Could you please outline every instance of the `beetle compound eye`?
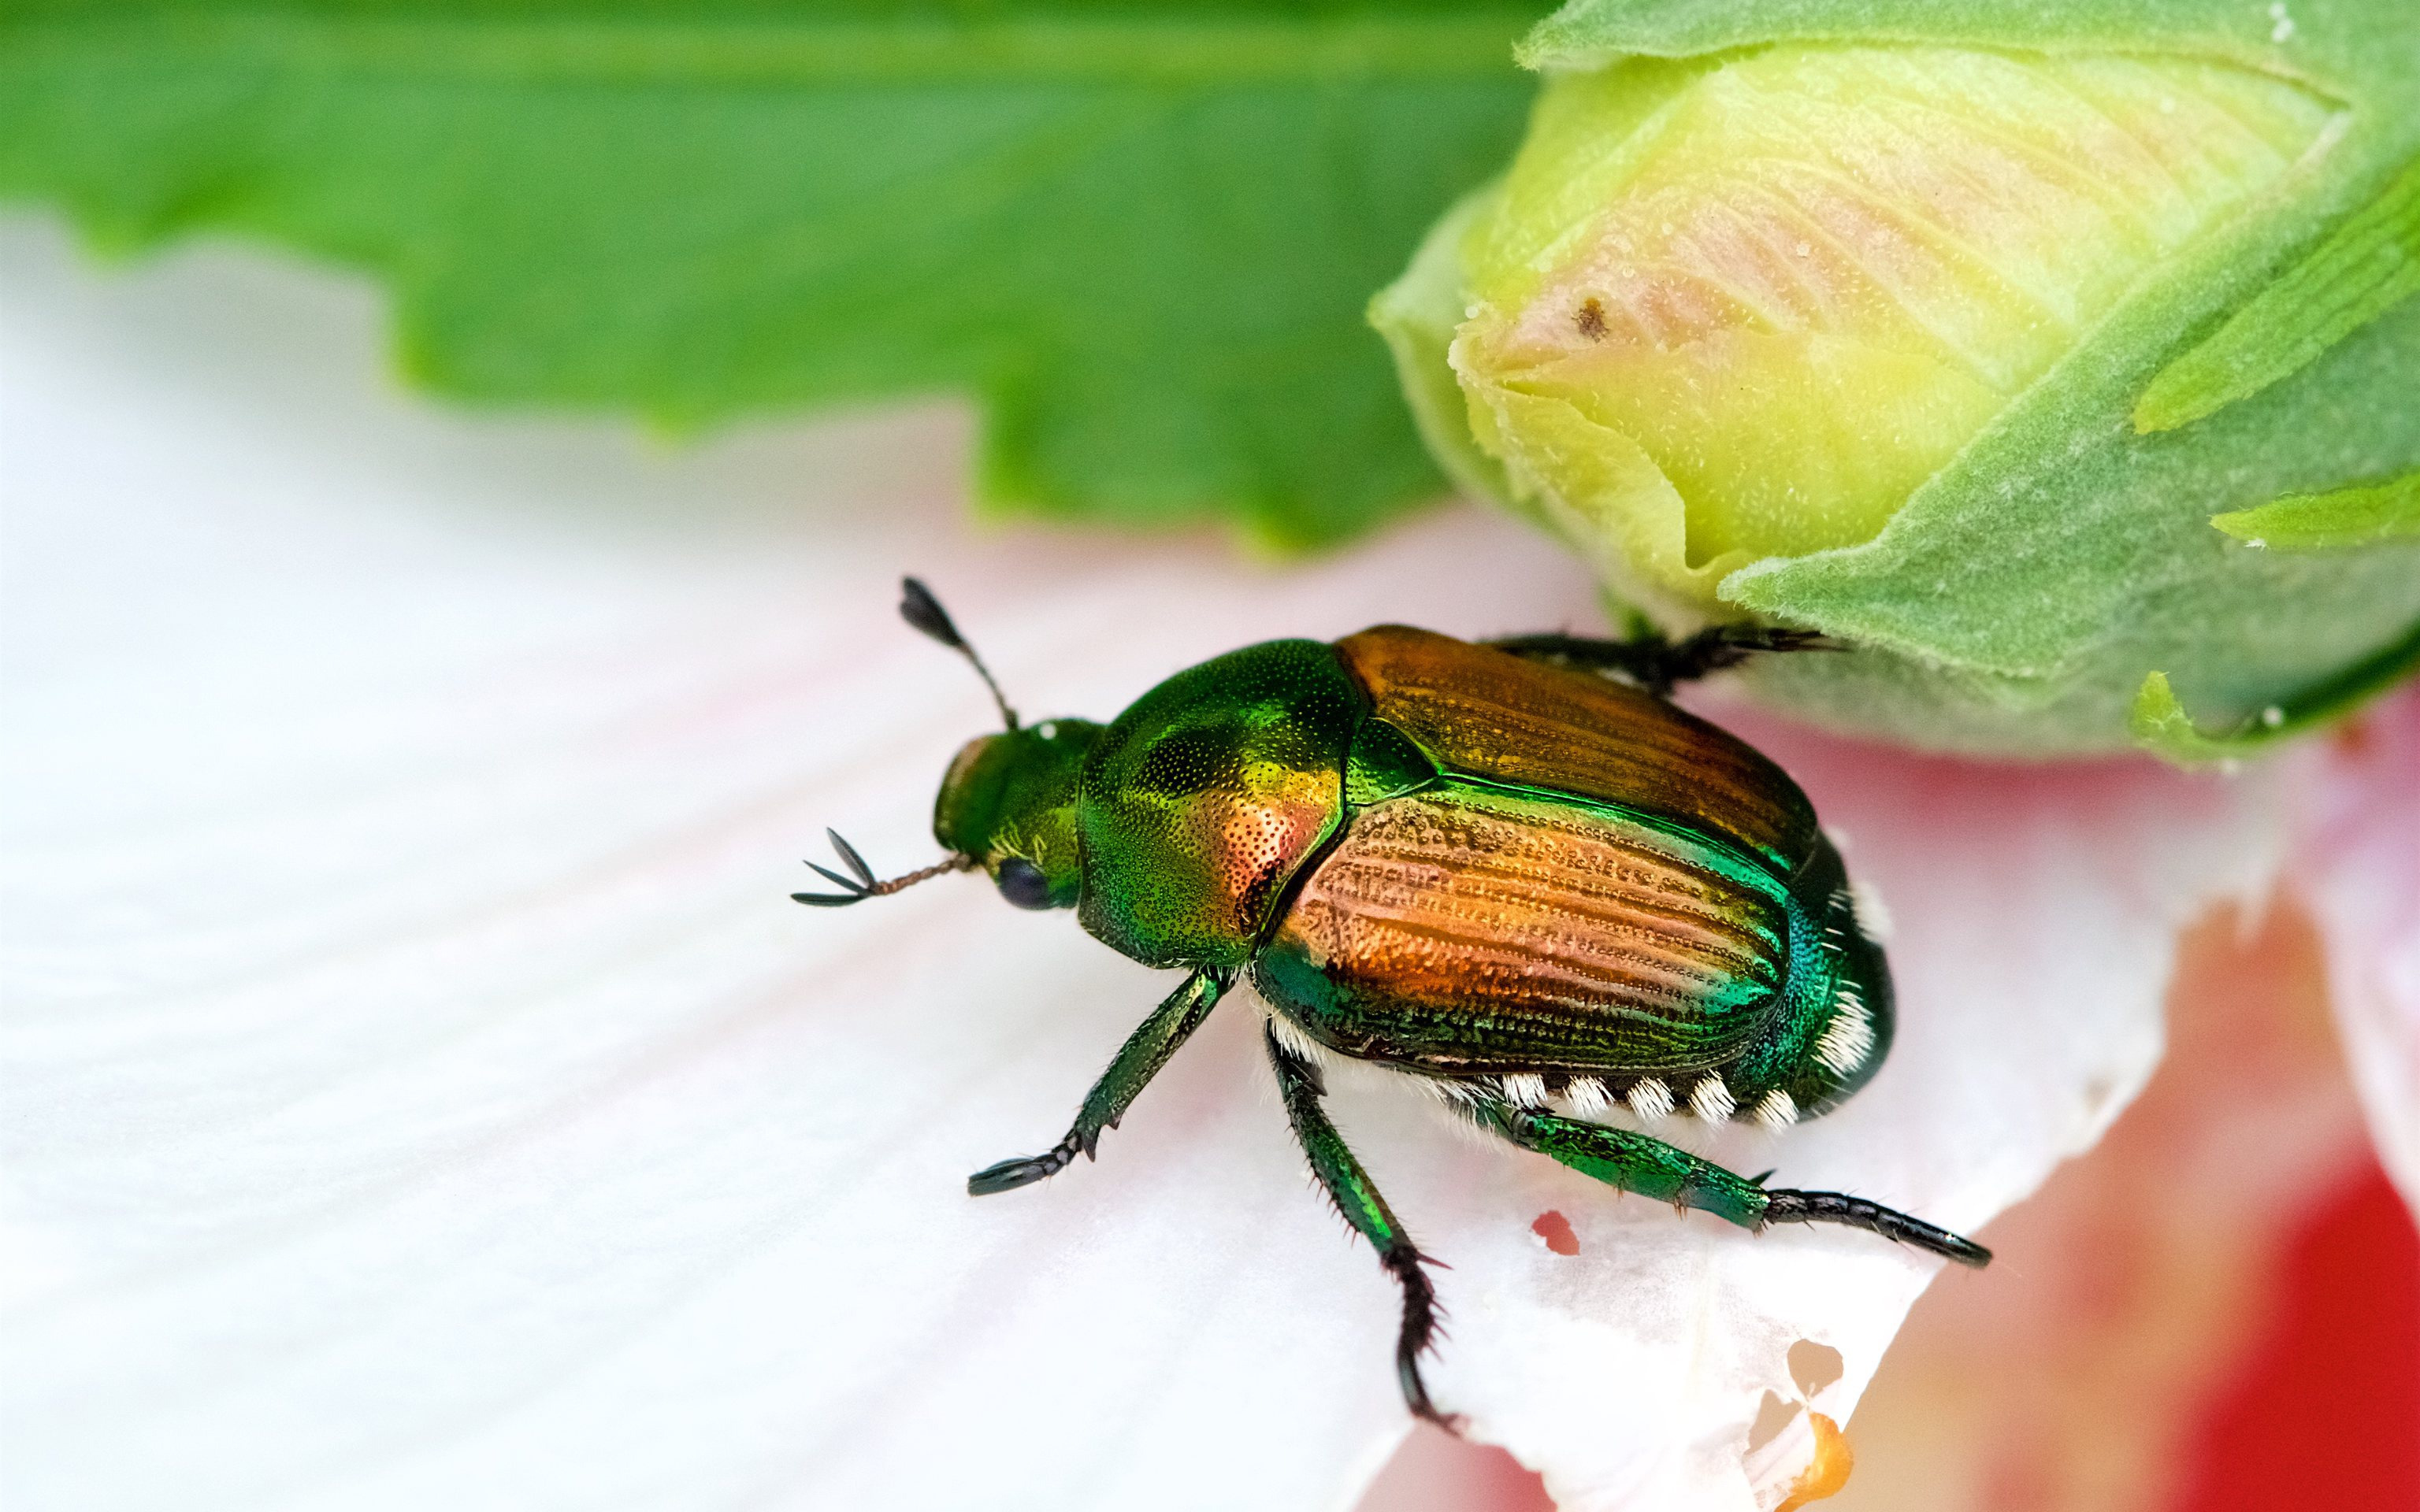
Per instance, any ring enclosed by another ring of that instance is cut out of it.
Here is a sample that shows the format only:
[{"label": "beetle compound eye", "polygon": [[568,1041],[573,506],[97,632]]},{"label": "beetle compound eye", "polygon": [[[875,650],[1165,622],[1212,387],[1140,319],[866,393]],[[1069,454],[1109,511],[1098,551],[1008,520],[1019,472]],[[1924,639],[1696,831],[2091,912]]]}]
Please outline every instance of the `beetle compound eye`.
[{"label": "beetle compound eye", "polygon": [[1051,905],[1048,881],[1039,867],[1028,860],[1018,857],[1011,857],[1001,862],[997,875],[997,885],[1001,895],[1011,903],[1023,909],[1045,909]]}]

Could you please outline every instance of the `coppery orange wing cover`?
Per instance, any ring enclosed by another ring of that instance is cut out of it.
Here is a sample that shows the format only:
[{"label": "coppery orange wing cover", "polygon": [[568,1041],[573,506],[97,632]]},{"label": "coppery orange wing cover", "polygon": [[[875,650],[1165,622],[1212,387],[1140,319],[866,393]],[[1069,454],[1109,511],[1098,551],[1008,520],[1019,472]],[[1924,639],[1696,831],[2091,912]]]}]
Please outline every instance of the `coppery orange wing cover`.
[{"label": "coppery orange wing cover", "polygon": [[1442,766],[1476,778],[1546,789],[1619,804],[1730,836],[1773,859],[1787,875],[1811,856],[1820,835],[1812,807],[1799,788],[1774,764],[1726,732],[1633,687],[1421,629],[1383,625],[1338,641],[1339,654],[1373,701],[1374,714],[1395,725]]},{"label": "coppery orange wing cover", "polygon": [[1304,883],[1261,962],[1298,986],[1279,995],[1304,1008],[1312,1031],[1350,1054],[1450,1071],[1659,1072],[1713,1065],[1734,1054],[1768,1019],[1788,971],[1792,931],[1780,889],[1751,862],[1734,862],[1730,877],[1657,831],[1575,805],[1454,783],[1365,808]]}]

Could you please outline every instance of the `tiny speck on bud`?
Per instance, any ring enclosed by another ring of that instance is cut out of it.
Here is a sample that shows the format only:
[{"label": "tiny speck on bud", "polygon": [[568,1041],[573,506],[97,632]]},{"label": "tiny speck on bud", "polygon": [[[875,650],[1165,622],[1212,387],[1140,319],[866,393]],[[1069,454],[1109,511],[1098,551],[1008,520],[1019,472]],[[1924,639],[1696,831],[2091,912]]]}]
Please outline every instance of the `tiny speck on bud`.
[{"label": "tiny speck on bud", "polygon": [[2286,717],[2285,712],[2280,705],[2272,704],[2263,708],[2260,714],[2260,719],[2264,726],[2273,729],[2282,726]]}]

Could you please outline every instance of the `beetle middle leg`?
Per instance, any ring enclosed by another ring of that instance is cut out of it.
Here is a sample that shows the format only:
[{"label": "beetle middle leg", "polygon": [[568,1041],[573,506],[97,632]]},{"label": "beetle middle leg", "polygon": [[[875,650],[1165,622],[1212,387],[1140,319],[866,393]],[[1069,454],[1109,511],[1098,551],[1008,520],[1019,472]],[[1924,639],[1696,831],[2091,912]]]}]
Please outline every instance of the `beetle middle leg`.
[{"label": "beetle middle leg", "polygon": [[1753,1231],[1783,1222],[1823,1222],[1862,1228],[1969,1266],[1987,1265],[1992,1254],[1985,1247],[1907,1213],[1843,1194],[1764,1188],[1761,1184],[1651,1136],[1522,1107],[1497,1098],[1477,1097],[1467,1103],[1476,1122],[1505,1138],[1616,1187],[1712,1213]]},{"label": "beetle middle leg", "polygon": [[1102,1131],[1115,1126],[1137,1096],[1210,1011],[1231,984],[1233,976],[1198,969],[1164,1001],[1127,1040],[1085,1099],[1068,1134],[1045,1154],[1002,1161],[969,1178],[970,1196],[990,1195],[1017,1188],[1057,1174],[1080,1154],[1092,1159]]},{"label": "beetle middle leg", "polygon": [[1835,645],[1817,632],[1745,625],[1718,625],[1676,640],[1651,627],[1622,640],[1551,633],[1500,638],[1484,643],[1518,656],[1588,671],[1615,672],[1657,695],[1668,694],[1675,685],[1743,663],[1754,654],[1834,649]]},{"label": "beetle middle leg", "polygon": [[1418,1364],[1435,1338],[1439,1309],[1423,1266],[1431,1262],[1413,1242],[1321,1106],[1326,1088],[1316,1065],[1281,1042],[1273,1025],[1264,1026],[1264,1039],[1289,1119],[1315,1177],[1347,1223],[1377,1250],[1381,1264],[1400,1284],[1404,1298],[1396,1354],[1399,1386],[1411,1412],[1450,1430],[1458,1430],[1458,1421],[1440,1413],[1431,1401]]}]

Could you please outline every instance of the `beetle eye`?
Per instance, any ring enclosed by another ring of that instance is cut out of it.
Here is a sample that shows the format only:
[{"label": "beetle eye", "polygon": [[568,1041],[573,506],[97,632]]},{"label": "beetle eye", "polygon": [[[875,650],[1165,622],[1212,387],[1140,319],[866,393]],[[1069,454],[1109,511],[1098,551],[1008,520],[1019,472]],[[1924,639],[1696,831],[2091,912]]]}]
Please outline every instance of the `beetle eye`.
[{"label": "beetle eye", "polygon": [[1020,857],[1010,857],[1001,862],[997,874],[997,885],[1001,895],[1011,903],[1023,909],[1044,909],[1051,906],[1049,883],[1042,870],[1032,862]]}]

